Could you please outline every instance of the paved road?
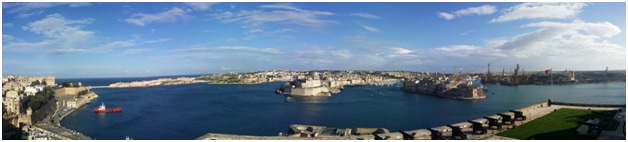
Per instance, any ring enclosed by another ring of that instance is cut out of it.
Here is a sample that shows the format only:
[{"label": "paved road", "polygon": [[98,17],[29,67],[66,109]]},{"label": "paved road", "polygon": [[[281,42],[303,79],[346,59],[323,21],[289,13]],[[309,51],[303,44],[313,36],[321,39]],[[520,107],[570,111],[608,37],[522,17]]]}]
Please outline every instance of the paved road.
[{"label": "paved road", "polygon": [[40,124],[36,124],[35,127],[46,131],[53,137],[57,139],[64,140],[91,140],[91,138],[80,133],[69,129],[58,126],[54,124],[48,123],[38,123]]}]

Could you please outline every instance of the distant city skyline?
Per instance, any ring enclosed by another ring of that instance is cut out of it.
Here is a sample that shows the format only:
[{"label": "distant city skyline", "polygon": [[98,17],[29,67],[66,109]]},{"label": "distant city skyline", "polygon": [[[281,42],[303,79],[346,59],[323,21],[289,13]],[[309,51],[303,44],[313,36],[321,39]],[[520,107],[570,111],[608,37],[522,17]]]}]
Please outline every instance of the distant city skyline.
[{"label": "distant city skyline", "polygon": [[60,78],[117,77],[132,77],[260,71],[277,69],[292,70],[395,70],[441,72],[485,72],[490,62],[492,72],[511,71],[518,63],[521,69],[528,71],[540,71],[551,68],[555,71],[576,70],[626,70],[626,2],[562,3],[447,2],[443,3],[421,2],[399,3],[337,3],[333,2],[295,3],[280,2],[264,3],[239,2],[235,3],[125,3],[121,2],[101,3],[24,3],[2,2],[2,75],[50,75]]}]

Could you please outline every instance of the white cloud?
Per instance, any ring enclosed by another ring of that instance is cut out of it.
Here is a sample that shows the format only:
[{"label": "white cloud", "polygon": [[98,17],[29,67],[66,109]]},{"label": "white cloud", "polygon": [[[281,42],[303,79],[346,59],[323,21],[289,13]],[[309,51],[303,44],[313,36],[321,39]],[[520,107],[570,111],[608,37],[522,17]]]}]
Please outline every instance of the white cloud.
[{"label": "white cloud", "polygon": [[336,56],[342,59],[348,59],[353,57],[353,56],[348,50],[344,49],[340,50],[336,50],[334,52],[333,50],[331,54]]},{"label": "white cloud", "polygon": [[444,47],[436,48],[436,50],[439,50],[447,52],[461,52],[474,50],[479,48],[478,47],[467,45],[456,45],[454,46]]},{"label": "white cloud", "polygon": [[[162,38],[154,40],[144,40],[138,35],[134,35],[134,38],[129,40],[119,41],[115,41],[105,44],[101,45],[96,48],[91,49],[90,51],[95,52],[106,52],[110,51],[115,48],[124,47],[132,47],[137,45],[146,44],[157,43],[169,41],[171,39],[163,38]],[[127,50],[123,52],[137,52],[137,48],[136,50]],[[142,49],[145,50],[147,49]]]},{"label": "white cloud", "polygon": [[155,14],[150,14],[138,13],[134,14],[129,18],[125,20],[130,24],[134,24],[139,26],[143,26],[150,23],[155,22],[175,22],[179,19],[185,19],[189,17],[183,9],[176,7],[174,7],[169,10],[165,11]]},{"label": "white cloud", "polygon": [[7,13],[15,13],[25,11],[29,11],[29,10],[46,8],[68,4],[66,3],[46,2],[27,2],[25,3],[3,3],[3,12],[5,8],[6,9],[8,10]]},{"label": "white cloud", "polygon": [[390,48],[394,54],[408,54],[413,52],[413,51],[408,49],[397,47],[392,47],[394,48]]},{"label": "white cloud", "polygon": [[2,42],[7,42],[11,41],[15,39],[13,36],[3,34],[2,37]]},{"label": "white cloud", "polygon": [[474,65],[478,66],[483,64],[490,63],[496,67],[501,66],[514,66],[517,62],[523,65],[526,69],[535,70],[543,69],[548,67],[570,69],[589,69],[592,67],[601,69],[605,66],[613,66],[617,68],[625,68],[625,64],[626,48],[622,45],[613,44],[605,39],[617,35],[622,32],[618,27],[608,22],[589,23],[578,21],[569,23],[551,22],[540,22],[527,24],[523,27],[528,27],[539,28],[535,31],[521,34],[505,38],[487,40],[483,46],[467,45],[456,45],[441,47],[425,51],[420,51],[428,53],[426,59],[439,61],[429,65],[438,66],[435,64],[450,65],[460,65],[453,61],[465,61],[465,65]]},{"label": "white cloud", "polygon": [[[90,6],[91,4],[92,3],[72,2],[69,3],[65,2],[23,2],[15,3],[7,2],[3,2],[2,5],[3,12],[5,12],[9,14],[13,14],[18,13],[18,18],[26,18],[35,15],[39,15],[40,13],[44,11],[40,9],[42,9],[59,6],[66,5],[70,7],[75,7]],[[35,12],[28,12],[32,10],[35,10]]]},{"label": "white cloud", "polygon": [[94,33],[93,31],[87,31],[80,29],[86,24],[90,24],[94,19],[70,20],[59,14],[52,14],[43,19],[29,23],[22,27],[23,30],[32,32],[44,36],[43,40],[39,42],[11,41],[4,45],[4,49],[11,51],[27,52],[47,49],[52,50],[50,53],[66,53],[75,51],[78,52],[82,52],[82,49],[86,47],[86,43],[93,37]]},{"label": "white cloud", "polygon": [[417,57],[417,55],[413,54],[416,52],[414,51],[409,49],[398,47],[389,47],[389,53],[387,57]]},{"label": "white cloud", "polygon": [[49,54],[72,54],[83,53],[90,52],[86,49],[80,48],[57,48],[59,49],[54,49],[50,51],[46,52]]},{"label": "white cloud", "polygon": [[152,48],[136,48],[132,49],[128,49],[122,52],[123,55],[137,54],[147,52],[152,51]]},{"label": "white cloud", "polygon": [[129,40],[125,41],[116,41],[100,46],[99,48],[109,49],[109,48],[126,47],[133,46],[137,44],[136,40]]},{"label": "white cloud", "polygon": [[22,18],[27,18],[33,16],[39,15],[43,13],[45,11],[41,10],[39,11],[34,11],[30,13],[20,13],[15,17]]},{"label": "white cloud", "polygon": [[442,12],[438,12],[438,16],[447,19],[445,20],[450,20],[455,18],[458,17],[470,15],[488,15],[493,13],[496,12],[496,7],[492,5],[481,5],[483,6],[475,7],[470,7],[465,9],[461,9],[453,12],[451,13]]},{"label": "white cloud", "polygon": [[440,12],[439,11],[438,16],[443,18],[447,20],[450,20],[455,18],[455,15],[444,12]]},{"label": "white cloud", "polygon": [[2,27],[13,27],[13,23],[4,23],[3,22]]},{"label": "white cloud", "polygon": [[86,2],[71,2],[73,3],[69,3],[69,7],[81,7],[86,6],[90,6],[93,4]]},{"label": "white cloud", "polygon": [[273,48],[258,48],[243,46],[220,46],[218,47],[197,47],[193,48],[181,49],[174,50],[174,51],[185,52],[198,52],[217,51],[234,51],[239,52],[237,51],[244,52],[254,53],[265,54],[280,54],[284,53],[280,50]]},{"label": "white cloud", "polygon": [[185,2],[184,4],[189,6],[195,10],[206,10],[210,9],[212,5],[216,4],[218,3],[208,2]]},{"label": "white cloud", "polygon": [[268,32],[265,33],[268,34],[272,34],[270,35],[277,34],[288,32],[294,32],[297,30],[289,29],[281,29],[277,30]]},{"label": "white cloud", "polygon": [[374,27],[363,25],[361,25],[361,27],[371,32],[379,32],[379,29],[378,29]]},{"label": "white cloud", "polygon": [[506,22],[515,20],[526,19],[559,19],[572,18],[576,16],[576,15],[580,13],[581,9],[588,5],[585,3],[523,3],[506,9],[504,14],[497,17],[488,22],[495,23]]},{"label": "white cloud", "polygon": [[362,18],[375,19],[380,19],[380,17],[372,14],[366,13],[352,13],[351,16],[362,17]]},{"label": "white cloud", "polygon": [[575,31],[576,30],[581,30],[590,34],[597,36],[607,37],[611,37],[621,33],[621,29],[618,27],[609,22],[590,23],[586,23],[581,21],[575,21],[571,23],[567,23],[551,22],[543,21],[545,22],[532,23],[525,26],[529,27],[550,28],[556,28]]},{"label": "white cloud", "polygon": [[612,45],[603,40],[604,37],[611,37],[622,32],[618,27],[608,22],[592,23],[586,23],[579,21],[570,23],[544,22],[532,23],[525,26],[528,27],[538,27],[539,29],[535,31],[518,35],[511,38],[499,46],[499,48],[509,50],[520,57],[538,56],[543,54],[541,53],[551,53],[551,55],[557,55],[563,53],[567,53],[576,55],[589,54],[594,54],[590,52],[602,51],[612,47],[616,47],[619,45]]},{"label": "white cloud", "polygon": [[144,42],[146,43],[155,43],[166,42],[170,40],[171,39],[165,38],[161,38],[156,40],[150,40]]},{"label": "white cloud", "polygon": [[304,10],[293,6],[289,4],[274,4],[270,5],[262,5],[261,8],[272,9],[272,11],[248,11],[244,10],[236,13],[233,13],[229,11],[224,12],[220,14],[215,14],[214,18],[221,21],[225,23],[240,22],[246,24],[247,27],[253,27],[261,25],[265,23],[275,22],[280,23],[286,23],[312,27],[320,27],[331,23],[335,23],[335,21],[328,20],[324,20],[319,17],[323,16],[327,16],[334,15],[334,13],[324,11],[320,11]]},{"label": "white cloud", "polygon": [[[66,20],[65,17],[59,14],[51,14],[44,19],[30,23],[22,27],[22,29],[30,31],[38,34],[42,34],[49,38],[63,38],[67,40],[71,40],[73,38],[79,38],[87,36],[92,36],[94,32],[88,31],[84,31],[80,29],[82,25],[86,24],[90,24],[94,19],[72,20]],[[77,26],[71,26],[75,24]]]},{"label": "white cloud", "polygon": [[491,14],[495,12],[496,12],[496,7],[491,5],[481,5],[483,6],[475,7],[471,7],[466,9],[462,9],[454,12],[457,16],[474,15],[472,14],[479,15],[486,15]]}]

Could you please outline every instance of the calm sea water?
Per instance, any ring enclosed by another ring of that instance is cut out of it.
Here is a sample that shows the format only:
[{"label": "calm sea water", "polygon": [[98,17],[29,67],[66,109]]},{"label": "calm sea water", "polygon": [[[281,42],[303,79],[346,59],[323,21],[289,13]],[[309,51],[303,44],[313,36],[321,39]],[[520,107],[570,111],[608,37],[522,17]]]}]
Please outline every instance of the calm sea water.
[{"label": "calm sea water", "polygon": [[[418,95],[403,92],[396,86],[374,86],[348,87],[340,93],[327,98],[295,98],[293,102],[285,102],[286,96],[277,95],[272,91],[284,83],[276,82],[253,85],[225,85],[195,84],[138,88],[112,88],[93,89],[100,97],[65,118],[62,122],[62,126],[75,130],[95,139],[124,139],[126,135],[137,140],[157,139],[162,140],[186,140],[195,139],[209,132],[217,133],[276,136],[279,132],[287,132],[289,124],[317,125],[342,128],[369,127],[383,127],[391,131],[419,129],[440,126],[475,119],[549,100],[585,103],[626,104],[626,82],[590,84],[544,86],[528,85],[514,87],[493,85],[488,85],[487,99],[470,101],[446,99],[432,96]],[[57,82],[81,82],[86,85],[106,85],[116,82],[155,79],[154,78],[111,78],[89,79],[57,79]],[[94,113],[93,108],[97,107],[102,101],[109,107],[123,107],[122,113]]]}]

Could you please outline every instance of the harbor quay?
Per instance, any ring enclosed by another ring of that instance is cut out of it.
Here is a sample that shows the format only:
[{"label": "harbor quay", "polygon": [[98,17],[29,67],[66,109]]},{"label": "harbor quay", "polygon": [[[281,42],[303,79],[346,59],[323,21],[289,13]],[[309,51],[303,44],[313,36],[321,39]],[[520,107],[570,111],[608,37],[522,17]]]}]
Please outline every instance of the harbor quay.
[{"label": "harbor quay", "polygon": [[315,126],[294,124],[290,126],[290,131],[287,133],[280,132],[277,136],[259,136],[230,134],[208,133],[197,138],[197,140],[457,140],[516,140],[516,139],[494,135],[496,134],[516,127],[534,120],[562,108],[584,109],[591,110],[615,110],[619,111],[614,118],[619,122],[619,126],[616,131],[603,131],[598,138],[604,140],[616,140],[625,139],[625,131],[623,125],[625,125],[625,105],[593,104],[586,104],[562,102],[553,102],[549,99],[548,101],[500,113],[493,115],[457,123],[454,123],[436,127],[412,130],[402,130],[394,132],[390,132],[384,128],[371,128],[365,132],[360,132],[361,127],[353,130],[348,128],[333,128],[322,126]]}]

